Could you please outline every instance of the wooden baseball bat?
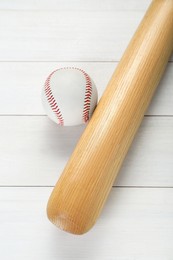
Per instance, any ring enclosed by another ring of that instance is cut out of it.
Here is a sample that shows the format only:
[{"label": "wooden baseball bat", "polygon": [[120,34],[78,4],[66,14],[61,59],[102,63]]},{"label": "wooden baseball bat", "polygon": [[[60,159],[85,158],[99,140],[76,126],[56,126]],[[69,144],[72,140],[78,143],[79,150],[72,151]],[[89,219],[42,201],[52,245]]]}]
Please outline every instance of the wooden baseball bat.
[{"label": "wooden baseball bat", "polygon": [[156,88],[160,80],[173,49],[173,0],[154,0],[151,4],[116,69],[91,119],[79,141],[51,195],[48,204],[47,211],[48,217],[55,225],[64,230],[76,234],[82,234],[88,231],[95,223],[101,211],[128,150]]}]

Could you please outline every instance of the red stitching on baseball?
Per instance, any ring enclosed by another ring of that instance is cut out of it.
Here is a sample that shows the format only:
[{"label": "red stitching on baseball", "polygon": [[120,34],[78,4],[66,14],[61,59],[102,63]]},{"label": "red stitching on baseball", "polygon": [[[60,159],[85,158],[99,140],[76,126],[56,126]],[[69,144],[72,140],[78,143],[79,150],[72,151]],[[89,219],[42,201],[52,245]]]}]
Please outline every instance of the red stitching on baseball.
[{"label": "red stitching on baseball", "polygon": [[85,91],[84,105],[83,110],[83,122],[86,123],[87,123],[89,119],[89,115],[91,103],[92,87],[92,83],[90,78],[88,74],[83,70],[79,68],[73,67],[66,67],[64,68],[60,68],[63,69],[74,69],[78,70],[83,73],[83,74],[85,77],[86,82]]},{"label": "red stitching on baseball", "polygon": [[54,71],[50,74],[45,83],[45,93],[48,101],[53,111],[56,115],[59,121],[60,126],[61,125],[64,125],[64,120],[59,108],[55,99],[52,93],[52,91],[50,85],[50,79],[51,77],[56,71],[64,69],[74,69],[78,70],[84,74],[86,82],[85,91],[84,105],[83,110],[83,119],[84,123],[88,122],[91,103],[92,87],[92,83],[90,78],[88,74],[83,70],[75,67],[63,67],[65,68],[61,68]]},{"label": "red stitching on baseball", "polygon": [[51,76],[58,70],[56,70],[52,72],[48,77],[45,83],[44,90],[45,90],[45,94],[52,110],[54,112],[58,119],[60,125],[64,125],[64,120],[57,103],[53,95],[50,84],[50,80]]},{"label": "red stitching on baseball", "polygon": [[78,68],[74,68],[72,69],[76,69],[82,72],[85,77],[86,82],[85,93],[84,103],[83,112],[83,119],[84,123],[88,122],[89,118],[89,115],[91,103],[92,87],[92,83],[90,78],[88,74],[83,70]]},{"label": "red stitching on baseball", "polygon": [[85,97],[84,102],[83,115],[83,119],[85,123],[88,122],[89,118],[89,115],[91,103],[92,87],[92,85],[91,80],[89,76],[85,71],[81,70],[83,73],[86,79],[86,86]]}]

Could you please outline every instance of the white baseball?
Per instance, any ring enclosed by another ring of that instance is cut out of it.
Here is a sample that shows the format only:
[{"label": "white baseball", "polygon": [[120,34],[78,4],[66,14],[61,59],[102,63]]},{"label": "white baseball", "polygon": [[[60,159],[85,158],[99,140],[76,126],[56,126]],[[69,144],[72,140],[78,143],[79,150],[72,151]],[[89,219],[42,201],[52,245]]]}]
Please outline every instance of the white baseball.
[{"label": "white baseball", "polygon": [[97,104],[98,95],[97,90],[93,81],[85,71],[81,69],[77,68],[70,68],[61,68],[54,71],[49,75],[45,83],[42,93],[42,102],[48,117],[58,124],[60,125],[69,126],[82,124],[88,122]]}]

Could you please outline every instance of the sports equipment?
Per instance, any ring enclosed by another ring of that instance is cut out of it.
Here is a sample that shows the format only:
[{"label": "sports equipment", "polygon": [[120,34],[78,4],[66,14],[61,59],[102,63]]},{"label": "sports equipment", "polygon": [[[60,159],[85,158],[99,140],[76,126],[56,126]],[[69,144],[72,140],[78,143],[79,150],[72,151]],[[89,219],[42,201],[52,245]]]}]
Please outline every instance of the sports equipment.
[{"label": "sports equipment", "polygon": [[77,68],[69,67],[61,68],[54,71],[50,74],[45,83],[42,93],[42,102],[48,117],[58,124],[66,126],[77,125],[88,122],[97,104],[97,90],[93,81],[85,71],[81,69]]},{"label": "sports equipment", "polygon": [[79,141],[74,151],[52,193],[49,200],[47,210],[48,217],[54,224],[62,229],[75,234],[82,234],[88,231],[95,223],[101,211],[124,159],[130,145],[140,124],[157,86],[160,80],[173,49],[173,0],[154,0],[150,6],[126,50],[107,87],[89,123]]}]

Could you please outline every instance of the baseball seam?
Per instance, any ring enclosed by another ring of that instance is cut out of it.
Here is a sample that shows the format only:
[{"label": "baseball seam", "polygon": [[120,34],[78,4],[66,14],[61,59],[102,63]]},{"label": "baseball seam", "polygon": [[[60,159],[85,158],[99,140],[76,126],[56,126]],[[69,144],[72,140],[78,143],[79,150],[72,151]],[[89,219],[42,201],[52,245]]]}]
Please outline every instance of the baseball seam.
[{"label": "baseball seam", "polygon": [[57,117],[60,125],[64,125],[64,120],[62,114],[54,97],[51,89],[50,82],[51,76],[58,70],[56,70],[52,72],[48,77],[45,83],[44,90],[45,90],[45,94],[47,98],[48,104],[49,102],[50,106]]},{"label": "baseball seam", "polygon": [[91,80],[89,76],[85,71],[81,69],[75,68],[76,69],[77,69],[82,72],[85,77],[86,82],[85,93],[84,103],[83,112],[83,122],[86,123],[89,121],[89,115],[91,104],[92,88],[92,84]]},{"label": "baseball seam", "polygon": [[51,77],[56,71],[64,69],[74,69],[78,70],[83,73],[84,76],[86,81],[85,92],[84,102],[83,113],[83,122],[86,123],[87,123],[89,119],[89,115],[91,104],[92,88],[92,84],[91,80],[89,76],[84,70],[74,67],[64,67],[66,68],[61,68],[54,71],[50,74],[45,83],[45,92],[48,102],[50,105],[52,109],[52,110],[56,115],[59,121],[60,126],[61,125],[64,125],[64,119],[56,101],[54,97],[51,89],[50,82]]}]

